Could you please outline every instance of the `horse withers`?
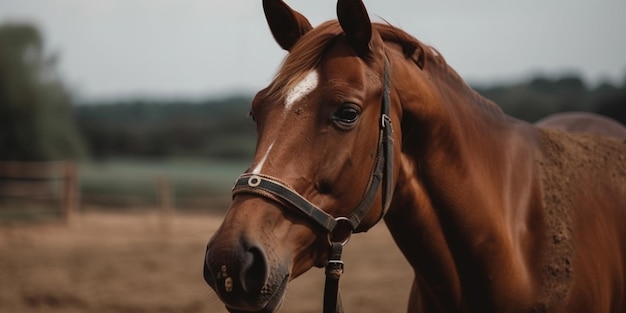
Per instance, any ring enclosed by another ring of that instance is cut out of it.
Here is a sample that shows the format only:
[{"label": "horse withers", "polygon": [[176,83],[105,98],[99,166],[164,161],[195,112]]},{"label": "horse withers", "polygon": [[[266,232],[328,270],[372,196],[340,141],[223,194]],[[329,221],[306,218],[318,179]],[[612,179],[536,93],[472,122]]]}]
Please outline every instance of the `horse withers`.
[{"label": "horse withers", "polygon": [[273,37],[288,54],[271,85],[257,93],[250,110],[258,131],[256,152],[250,168],[235,183],[232,203],[221,226],[207,244],[203,275],[230,312],[276,312],[282,303],[288,282],[315,266],[340,265],[335,256],[352,232],[365,232],[382,218],[413,270],[415,278],[408,303],[408,312],[626,312],[626,143],[615,138],[586,136],[538,127],[507,116],[496,105],[473,91],[434,49],[390,24],[372,23],[361,0],[339,0],[337,6],[337,21],[329,21],[313,28],[306,18],[279,0],[263,0],[264,10]]}]

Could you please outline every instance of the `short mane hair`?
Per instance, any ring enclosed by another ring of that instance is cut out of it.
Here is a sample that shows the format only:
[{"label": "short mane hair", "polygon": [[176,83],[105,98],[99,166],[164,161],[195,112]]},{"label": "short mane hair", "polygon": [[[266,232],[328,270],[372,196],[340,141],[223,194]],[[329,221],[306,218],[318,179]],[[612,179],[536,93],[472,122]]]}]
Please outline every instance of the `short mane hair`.
[{"label": "short mane hair", "polygon": [[[343,31],[337,20],[330,20],[311,30],[298,40],[284,61],[268,90],[271,97],[281,98],[311,71],[317,67],[326,50],[331,46],[334,41],[342,35]],[[464,81],[447,63],[441,54],[433,47],[423,43],[401,29],[385,23],[373,23],[373,32],[379,34],[384,42],[391,42],[400,46],[405,57],[410,59],[424,67],[434,67],[446,74],[453,82],[467,89],[471,96],[477,99],[476,103],[485,110],[501,115],[502,110],[494,103],[484,98],[468,86]]]},{"label": "short mane hair", "polygon": [[[291,89],[296,84],[310,71],[317,67],[324,53],[339,36],[343,34],[343,31],[337,20],[325,22],[307,33],[295,44],[293,48],[283,61],[283,63],[268,90],[270,94],[282,96],[285,91]],[[401,46],[405,55],[409,57],[419,50],[427,62],[433,62],[445,64],[443,57],[433,48],[424,44],[402,30],[388,24],[374,23],[373,29],[378,32],[384,41],[392,42]]]}]

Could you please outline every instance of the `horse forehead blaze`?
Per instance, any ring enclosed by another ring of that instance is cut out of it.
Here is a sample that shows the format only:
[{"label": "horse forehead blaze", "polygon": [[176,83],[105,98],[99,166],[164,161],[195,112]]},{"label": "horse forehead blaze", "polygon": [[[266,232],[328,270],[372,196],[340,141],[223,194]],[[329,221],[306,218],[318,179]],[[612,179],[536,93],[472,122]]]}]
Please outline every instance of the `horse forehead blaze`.
[{"label": "horse forehead blaze", "polygon": [[288,109],[292,107],[294,103],[298,101],[313,91],[318,86],[319,82],[319,73],[315,70],[311,70],[306,76],[292,88],[288,91],[285,103],[286,108]]}]

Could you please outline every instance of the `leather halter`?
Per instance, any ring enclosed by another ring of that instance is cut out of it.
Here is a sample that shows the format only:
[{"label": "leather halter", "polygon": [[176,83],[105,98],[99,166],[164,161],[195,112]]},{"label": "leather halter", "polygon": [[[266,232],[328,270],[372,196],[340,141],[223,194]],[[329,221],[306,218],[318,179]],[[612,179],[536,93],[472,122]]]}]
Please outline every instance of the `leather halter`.
[{"label": "leather halter", "polygon": [[307,218],[327,231],[331,245],[331,250],[326,268],[326,290],[324,300],[324,312],[333,312],[342,311],[341,304],[337,304],[338,299],[338,281],[343,271],[343,263],[340,259],[343,245],[347,243],[349,236],[338,241],[334,240],[332,234],[338,224],[343,221],[348,222],[351,228],[351,233],[356,231],[362,220],[371,208],[382,182],[382,210],[378,220],[382,219],[389,207],[392,198],[393,150],[393,134],[390,116],[390,66],[387,57],[384,57],[384,72],[383,95],[380,118],[378,143],[376,161],[366,190],[359,204],[348,216],[334,217],[312,203],[302,196],[287,184],[276,178],[267,175],[250,173],[245,173],[238,177],[232,190],[233,197],[241,193],[255,194],[270,199]]}]

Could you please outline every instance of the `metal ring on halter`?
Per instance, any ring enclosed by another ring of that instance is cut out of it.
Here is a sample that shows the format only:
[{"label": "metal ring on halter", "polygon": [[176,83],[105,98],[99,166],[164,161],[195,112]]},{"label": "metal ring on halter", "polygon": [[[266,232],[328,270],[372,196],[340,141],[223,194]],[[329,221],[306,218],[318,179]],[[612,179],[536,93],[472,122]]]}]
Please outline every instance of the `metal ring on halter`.
[{"label": "metal ring on halter", "polygon": [[261,177],[254,175],[253,175],[249,177],[248,182],[248,186],[252,187],[256,187],[260,185],[262,181]]},{"label": "metal ring on halter", "polygon": [[[346,217],[338,217],[334,219],[337,222],[335,228],[335,230],[340,223],[341,222],[347,222],[350,227],[350,220]],[[353,233],[351,228],[349,232],[348,230],[348,234],[344,240],[340,242],[342,246],[345,246],[350,240],[352,233]],[[332,236],[333,236],[333,232],[332,231],[328,233],[328,241],[332,246],[333,241]]]}]

